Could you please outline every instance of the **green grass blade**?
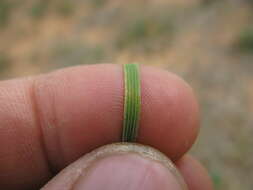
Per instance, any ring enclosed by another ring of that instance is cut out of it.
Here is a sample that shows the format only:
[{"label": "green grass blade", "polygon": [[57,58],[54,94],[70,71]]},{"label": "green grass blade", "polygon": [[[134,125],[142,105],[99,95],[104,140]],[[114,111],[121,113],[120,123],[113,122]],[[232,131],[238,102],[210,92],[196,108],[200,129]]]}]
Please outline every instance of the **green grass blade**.
[{"label": "green grass blade", "polygon": [[125,88],[124,109],[124,117],[123,126],[122,141],[125,142],[132,142],[136,141],[138,130],[140,113],[141,103],[140,81],[139,70],[139,66],[136,64],[125,64],[124,67],[124,76]]}]

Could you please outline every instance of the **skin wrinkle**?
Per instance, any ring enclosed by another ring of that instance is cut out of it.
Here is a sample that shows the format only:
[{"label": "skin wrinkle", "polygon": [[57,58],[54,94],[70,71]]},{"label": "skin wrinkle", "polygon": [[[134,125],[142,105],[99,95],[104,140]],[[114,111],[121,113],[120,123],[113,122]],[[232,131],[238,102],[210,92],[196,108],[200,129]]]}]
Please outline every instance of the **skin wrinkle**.
[{"label": "skin wrinkle", "polygon": [[[35,93],[37,101],[40,114],[41,118],[41,123],[42,129],[44,136],[45,147],[48,155],[49,161],[51,163],[52,169],[55,174],[64,166],[65,167],[67,162],[65,156],[62,143],[62,139],[60,137],[60,130],[59,132],[60,127],[64,122],[64,118],[60,118],[57,113],[56,96],[54,90],[55,86],[59,86],[59,82],[55,82],[55,78],[59,75],[60,76],[65,70],[59,70],[54,72],[53,71],[54,75],[49,74],[45,75],[37,80],[37,85],[35,85],[36,88]],[[46,109],[40,104],[38,100],[42,101],[41,98],[46,91],[47,95],[47,99],[49,103],[50,107]],[[51,115],[49,117],[44,114],[42,109],[46,110],[50,110]],[[66,76],[62,79],[67,82],[71,79]],[[60,86],[67,85],[62,80]]]},{"label": "skin wrinkle", "polygon": [[[57,151],[59,154],[62,162],[65,163],[65,156],[63,149],[62,142],[59,136],[59,130],[58,130],[60,125],[58,121],[61,121],[56,118],[58,118],[57,116],[55,100],[55,95],[54,93],[51,97],[52,113],[52,123],[48,122],[49,126],[48,124],[46,127],[51,128],[54,132],[54,143],[55,143],[57,147]],[[60,163],[56,163],[55,166],[54,165],[56,171],[59,170],[57,164],[61,164]],[[46,120],[45,123],[47,123]],[[42,113],[41,115],[43,115]]]},{"label": "skin wrinkle", "polygon": [[[45,130],[50,129],[51,133],[49,134],[53,135],[54,143],[53,143],[57,148],[55,149],[57,152],[62,162],[64,162],[64,155],[62,151],[61,144],[59,138],[58,125],[59,127],[57,120],[55,107],[56,109],[55,100],[55,96],[53,95],[49,97],[49,100],[51,104],[52,116],[53,119],[50,121],[48,121],[43,118],[42,109],[39,102],[40,90],[41,86],[40,83],[40,79],[43,79],[39,77],[33,80],[31,94],[34,106],[34,111],[36,119],[37,124],[40,130],[41,136],[41,145],[50,173],[54,175],[55,174],[59,171],[58,163],[51,158],[50,153],[48,147],[48,143],[45,137],[48,132]],[[50,77],[48,77],[48,80],[50,80]]]},{"label": "skin wrinkle", "polygon": [[47,167],[51,176],[55,173],[54,170],[54,169],[48,155],[46,146],[45,142],[44,133],[42,128],[40,115],[41,115],[39,111],[38,104],[36,96],[35,87],[36,80],[35,78],[32,82],[30,89],[30,94],[32,106],[32,111],[34,115],[36,125],[39,129],[39,136],[40,136],[39,140],[44,157],[44,159],[47,165]]},{"label": "skin wrinkle", "polygon": [[[13,80],[6,81],[0,84],[1,91],[0,95],[1,107],[1,123],[2,129],[0,128],[1,133],[0,136],[1,145],[0,158],[1,163],[0,166],[1,170],[0,189],[12,189],[12,184],[15,183],[18,185],[26,187],[32,180],[27,177],[34,174],[37,170],[41,172],[40,177],[35,176],[34,180],[38,184],[32,184],[30,187],[37,188],[49,180],[51,174],[49,174],[48,168],[41,145],[39,128],[36,125],[36,120],[32,95],[32,82],[31,78],[23,78],[18,81],[18,84],[13,87]],[[18,177],[14,178],[15,172],[20,174]],[[24,164],[20,164],[20,162],[27,162]],[[27,171],[25,172],[21,174],[22,171]],[[13,127],[18,125],[20,127]],[[2,86],[8,86],[5,88]]]}]

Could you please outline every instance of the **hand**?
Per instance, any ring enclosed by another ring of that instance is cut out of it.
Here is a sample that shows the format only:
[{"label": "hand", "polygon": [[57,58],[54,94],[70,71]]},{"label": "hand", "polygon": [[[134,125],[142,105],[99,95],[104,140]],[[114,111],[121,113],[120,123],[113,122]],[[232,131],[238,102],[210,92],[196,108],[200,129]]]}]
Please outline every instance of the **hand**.
[{"label": "hand", "polygon": [[[122,126],[124,90],[122,65],[103,65],[83,66],[66,69],[45,75],[35,77],[5,81],[0,82],[0,172],[0,189],[38,189],[51,180],[43,189],[47,190],[58,189],[64,190],[77,189],[91,190],[110,189],[126,190],[124,189],[135,190],[168,189],[175,190],[181,188],[174,186],[178,179],[160,163],[144,157],[139,153],[134,154],[130,151],[122,155],[115,151],[111,154],[93,161],[91,165],[87,162],[89,155],[83,156],[94,149],[103,145],[120,141]],[[142,106],[138,142],[155,147],[174,161],[190,190],[211,190],[212,186],[207,173],[195,159],[185,154],[192,145],[197,135],[199,124],[198,107],[190,87],[176,76],[165,71],[147,67],[141,67],[141,74]],[[86,164],[88,169],[82,170]],[[67,166],[61,173],[57,173]]]}]

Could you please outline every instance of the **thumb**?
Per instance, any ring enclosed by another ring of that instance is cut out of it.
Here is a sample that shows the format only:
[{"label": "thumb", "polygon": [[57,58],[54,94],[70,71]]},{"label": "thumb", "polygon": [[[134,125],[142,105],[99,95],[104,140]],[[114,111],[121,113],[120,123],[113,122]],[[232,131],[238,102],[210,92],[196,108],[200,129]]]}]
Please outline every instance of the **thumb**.
[{"label": "thumb", "polygon": [[46,185],[41,189],[46,190],[54,190],[58,189],[65,190],[141,190],[187,190],[186,186],[182,178],[170,160],[158,151],[152,148],[143,145],[124,143],[125,144],[116,143],[118,144],[107,145],[96,150],[88,154],[69,166],[61,172]]}]

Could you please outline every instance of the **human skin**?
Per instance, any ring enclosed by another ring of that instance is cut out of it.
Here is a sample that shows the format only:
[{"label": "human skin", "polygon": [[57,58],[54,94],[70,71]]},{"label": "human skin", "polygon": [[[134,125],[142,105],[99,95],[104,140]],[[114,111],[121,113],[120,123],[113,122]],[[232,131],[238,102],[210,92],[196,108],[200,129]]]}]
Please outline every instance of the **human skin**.
[{"label": "human skin", "polygon": [[[122,65],[101,64],[100,65],[82,66],[65,69],[44,75],[0,82],[0,189],[37,189],[43,186],[61,170],[87,153],[100,146],[120,141],[122,128],[124,90]],[[162,152],[177,164],[190,190],[196,190],[203,189],[208,190],[212,189],[209,179],[204,169],[192,158],[184,156],[193,144],[197,136],[199,128],[199,115],[198,106],[191,88],[180,78],[166,71],[143,66],[141,66],[141,97],[142,101],[139,133],[137,142],[154,147]],[[197,185],[201,180],[202,186]]]}]

